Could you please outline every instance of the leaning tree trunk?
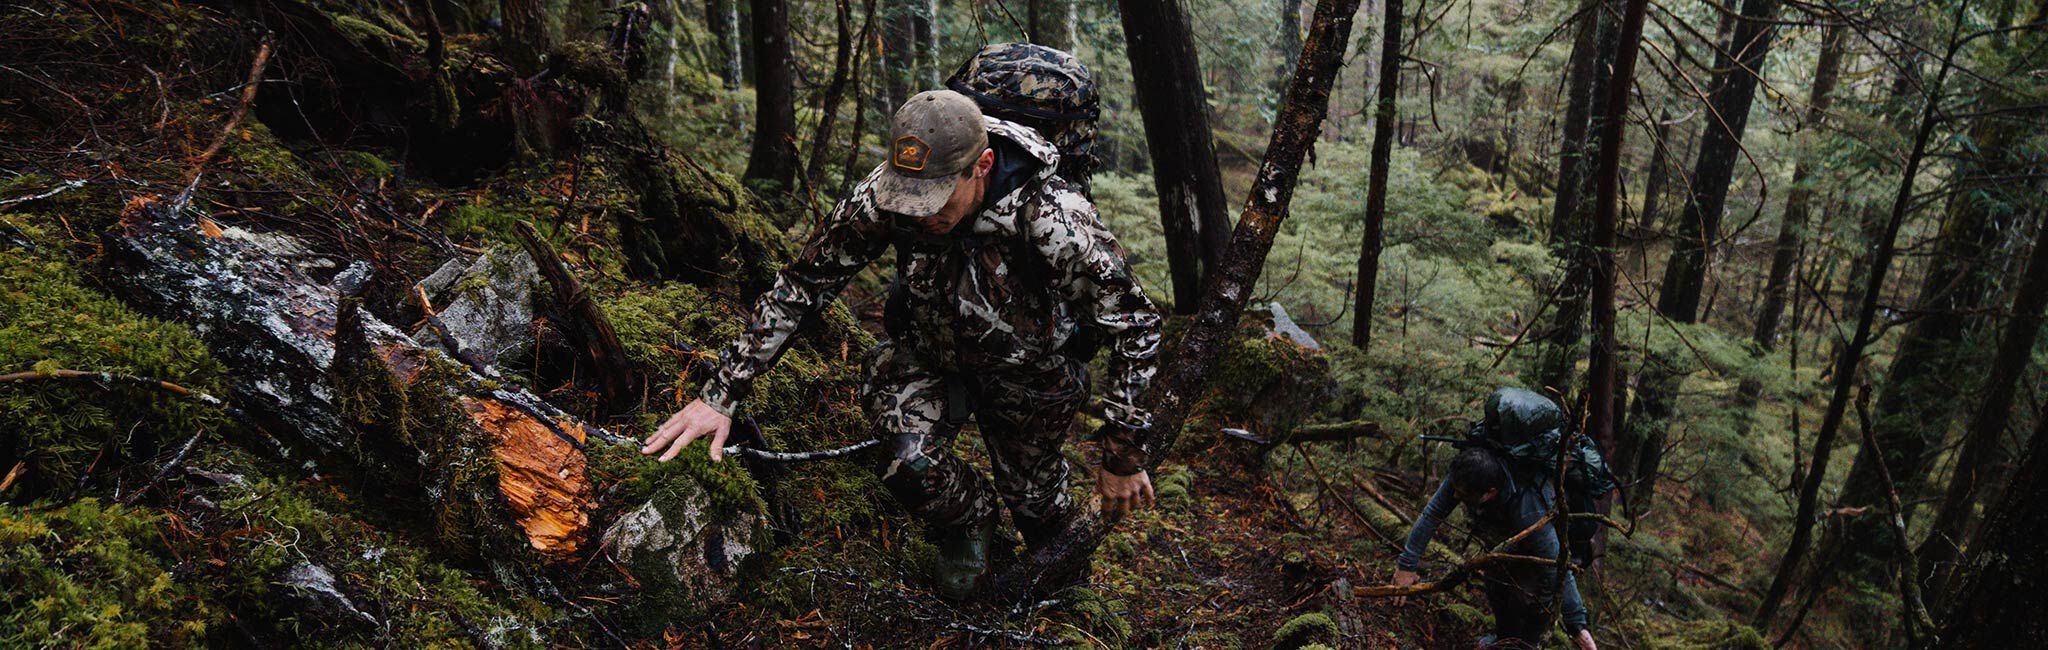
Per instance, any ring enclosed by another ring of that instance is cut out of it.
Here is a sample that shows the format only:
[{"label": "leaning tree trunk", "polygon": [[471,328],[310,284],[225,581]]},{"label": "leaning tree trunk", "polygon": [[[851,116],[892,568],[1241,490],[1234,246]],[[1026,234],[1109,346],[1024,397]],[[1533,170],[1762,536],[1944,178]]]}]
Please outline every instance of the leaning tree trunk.
[{"label": "leaning tree trunk", "polygon": [[[1752,104],[1774,36],[1780,0],[1744,0],[1741,17],[1716,63],[1716,73],[1709,90],[1710,110],[1720,121],[1710,121],[1698,154],[1691,193],[1686,204],[1660,289],[1657,310],[1659,317],[1678,323],[1697,322],[1712,249],[1720,235],[1719,229]],[[1640,485],[1630,495],[1630,504],[1647,508],[1654,499],[1656,480],[1673,409],[1672,399],[1685,377],[1668,371],[1668,364],[1648,363],[1638,380],[1636,399],[1629,417],[1632,431],[1622,446],[1619,460]]]},{"label": "leaning tree trunk", "polygon": [[[1853,335],[1842,345],[1834,374],[1832,395],[1815,438],[1811,463],[1800,486],[1791,540],[1766,591],[1758,605],[1754,627],[1767,632],[1810,544],[1821,489],[1835,441],[1841,427],[1865,350],[1870,342],[1884,281],[1894,256],[1897,235],[1912,203],[1914,182],[1922,164],[1934,128],[1941,96],[1959,41],[1952,36],[1948,52],[1935,79],[1921,115],[1919,126],[1901,176],[1900,188],[1895,195],[1890,214],[1870,256]],[[1967,5],[1959,2],[1958,13]]]},{"label": "leaning tree trunk", "polygon": [[[1860,449],[1842,487],[1842,503],[1853,505],[1881,503],[1884,491],[1876,465],[1882,463],[1897,481],[1902,497],[1915,502],[1925,494],[1933,458],[1978,375],[1981,354],[1973,352],[1969,338],[2002,271],[1993,260],[2024,207],[2008,195],[2013,178],[2030,178],[2041,171],[2025,143],[2035,134],[2031,121],[1995,114],[2002,110],[2028,108],[2031,101],[2002,90],[1987,89],[1980,105],[1993,109],[1994,114],[1976,118],[1967,135],[1975,151],[1958,163],[1946,216],[1914,307],[1915,318],[1900,338],[1895,358],[1876,401],[1873,423],[1882,456]],[[1881,537],[1878,544],[1859,543],[1865,535],[1882,533],[1883,522],[1859,518],[1848,521],[1824,548],[1854,575],[1880,579],[1905,550]],[[2023,49],[2042,45],[2039,28],[2019,32],[2011,46]]]},{"label": "leaning tree trunk", "polygon": [[751,0],[753,40],[756,62],[756,124],[749,161],[743,178],[771,196],[789,192],[798,170],[794,92],[794,63],[791,52],[786,0]]},{"label": "leaning tree trunk", "polygon": [[1981,392],[1983,396],[1980,407],[1966,431],[1937,517],[1918,551],[1922,574],[1913,578],[1924,580],[1939,603],[1948,591],[1942,588],[1949,566],[1961,555],[1963,537],[1976,509],[1978,492],[2008,426],[2018,383],[2030,361],[2043,321],[2044,306],[2048,306],[2048,224],[2039,227],[2024,277],[2014,296],[2009,320]]},{"label": "leaning tree trunk", "polygon": [[[1318,134],[1328,108],[1330,89],[1346,48],[1359,0],[1319,0],[1305,44],[1257,177],[1225,258],[1208,290],[1203,293],[1195,320],[1175,344],[1175,351],[1152,384],[1148,398],[1155,421],[1146,469],[1156,468],[1171,451],[1197,401],[1204,395],[1211,375],[1263,269],[1264,262],[1287,211],[1302,162]],[[1082,518],[1032,556],[998,577],[997,585],[1005,594],[1022,598],[1045,576],[1069,574],[1087,560],[1115,520],[1092,514]]]},{"label": "leaning tree trunk", "polygon": [[1175,312],[1193,314],[1205,282],[1221,262],[1230,227],[1214,145],[1198,54],[1185,10],[1179,0],[1119,0],[1136,97],[1144,123],[1162,225],[1166,236]]},{"label": "leaning tree trunk", "polygon": [[[811,139],[811,150],[803,177],[807,188],[815,188],[822,178],[833,132],[842,99],[850,80],[854,63],[854,46],[859,40],[851,29],[850,0],[835,0],[837,39],[834,56],[834,66],[831,79],[820,102],[820,118]],[[875,0],[867,0],[867,15],[859,36],[864,37],[872,25]],[[857,131],[849,146],[858,148],[859,135]]]},{"label": "leaning tree trunk", "polygon": [[1356,301],[1353,310],[1352,344],[1362,352],[1369,351],[1380,256],[1383,243],[1382,230],[1385,214],[1388,175],[1402,59],[1401,53],[1402,0],[1386,0],[1385,6],[1374,127],[1362,239],[1357,268]]},{"label": "leaning tree trunk", "polygon": [[1962,568],[1962,582],[1940,634],[1925,647],[1958,650],[2043,647],[2048,641],[2048,618],[2040,615],[2048,606],[2048,547],[2039,537],[2048,527],[2048,485],[2048,411],[2039,414],[2026,456],[1999,503],[1990,508],[1986,525],[1968,565]]}]

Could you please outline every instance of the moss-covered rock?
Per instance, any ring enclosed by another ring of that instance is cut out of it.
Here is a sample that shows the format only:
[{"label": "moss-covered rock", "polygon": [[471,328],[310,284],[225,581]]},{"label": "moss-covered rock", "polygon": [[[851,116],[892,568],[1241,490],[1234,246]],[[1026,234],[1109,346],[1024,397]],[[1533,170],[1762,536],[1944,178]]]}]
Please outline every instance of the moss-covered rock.
[{"label": "moss-covered rock", "polygon": [[1272,638],[1272,647],[1278,650],[1292,650],[1303,649],[1311,645],[1318,645],[1334,641],[1339,633],[1336,623],[1329,615],[1321,612],[1313,612],[1298,616],[1288,621],[1274,632]]}]

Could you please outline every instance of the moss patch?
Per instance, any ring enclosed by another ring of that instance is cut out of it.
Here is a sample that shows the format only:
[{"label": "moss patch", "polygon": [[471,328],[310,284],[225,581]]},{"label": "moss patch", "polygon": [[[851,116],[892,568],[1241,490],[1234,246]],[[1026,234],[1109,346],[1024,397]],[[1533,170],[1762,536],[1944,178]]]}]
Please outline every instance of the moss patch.
[{"label": "moss patch", "polygon": [[222,611],[200,597],[204,589],[173,578],[173,565],[155,530],[162,518],[152,513],[83,499],[62,506],[40,502],[24,508],[0,503],[0,583],[8,586],[0,592],[0,645],[11,647],[140,647],[153,644],[180,647],[200,646],[208,628],[223,621]]},{"label": "moss patch", "polygon": [[[80,285],[80,277],[66,264],[18,250],[0,250],[0,373],[62,368],[139,375],[173,382],[197,391],[226,396],[225,371],[193,333],[183,326],[140,316],[116,300]],[[80,381],[30,380],[0,384],[0,428],[14,433],[0,443],[0,460],[25,462],[26,472],[11,493],[35,495],[74,485],[83,476],[91,485],[107,480],[107,469],[153,455],[203,430],[218,431],[227,424],[218,411],[199,402],[141,388],[116,386],[110,391]]]}]

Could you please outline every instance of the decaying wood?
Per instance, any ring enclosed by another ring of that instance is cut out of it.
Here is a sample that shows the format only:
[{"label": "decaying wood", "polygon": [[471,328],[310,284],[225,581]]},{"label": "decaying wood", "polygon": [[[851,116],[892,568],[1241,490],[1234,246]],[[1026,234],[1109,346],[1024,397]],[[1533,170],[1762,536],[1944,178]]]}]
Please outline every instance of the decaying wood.
[{"label": "decaying wood", "polygon": [[524,248],[534,261],[547,283],[553,288],[558,304],[569,312],[572,321],[571,334],[579,341],[599,375],[607,404],[616,412],[624,411],[633,404],[641,379],[629,360],[615,330],[604,313],[548,243],[543,240],[531,224],[521,221],[516,224],[516,232]]},{"label": "decaying wood", "polygon": [[[350,462],[383,479],[417,482],[420,490],[393,489],[394,494],[418,496],[417,507],[443,507],[452,500],[480,500],[460,506],[478,506],[507,520],[476,532],[476,539],[517,538],[545,558],[564,559],[575,555],[588,535],[594,499],[581,449],[585,426],[520,388],[500,384],[419,345],[397,329],[358,309],[345,310],[336,290],[284,261],[297,246],[290,239],[233,229],[205,230],[144,200],[125,212],[122,231],[108,235],[115,288],[143,310],[194,326],[222,361],[237,371],[233,400],[248,410],[251,422],[282,437],[293,448],[319,457]],[[430,399],[446,400],[457,430],[428,432],[433,436],[455,436],[453,440],[388,439],[355,426],[344,411],[344,392],[354,388],[335,385],[335,371],[385,373],[399,390],[421,390],[427,381],[444,381],[438,395],[426,389]],[[458,480],[454,472],[478,471],[427,452],[469,453],[474,444],[496,461],[495,494],[432,494],[435,490],[477,485]],[[359,352],[341,349],[356,339]],[[466,549],[483,555],[493,549],[479,547]]]}]

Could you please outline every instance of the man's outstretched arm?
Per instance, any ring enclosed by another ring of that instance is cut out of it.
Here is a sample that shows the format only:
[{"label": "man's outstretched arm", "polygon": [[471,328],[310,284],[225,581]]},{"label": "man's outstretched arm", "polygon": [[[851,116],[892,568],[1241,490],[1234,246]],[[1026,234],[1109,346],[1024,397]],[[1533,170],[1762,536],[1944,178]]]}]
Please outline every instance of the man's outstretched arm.
[{"label": "man's outstretched arm", "polygon": [[778,273],[771,289],[757,298],[744,332],[723,350],[716,374],[706,382],[699,398],[675,414],[649,437],[641,452],[648,454],[661,453],[660,461],[668,461],[699,437],[711,437],[710,458],[721,461],[732,414],[751,391],[752,381],[771,367],[786,348],[801,322],[830,303],[853,276],[885,251],[890,243],[888,221],[874,206],[872,187],[880,167],[838,204],[811,237],[797,259]]},{"label": "man's outstretched arm", "polygon": [[1143,394],[1157,371],[1161,315],[1134,280],[1124,254],[1114,235],[1101,225],[1092,205],[1076,192],[1056,192],[1034,222],[1025,225],[1032,241],[1052,264],[1056,289],[1087,320],[1108,337],[1108,387],[1104,394],[1103,469],[1116,476],[1131,476],[1141,471],[1149,453],[1152,417],[1142,404]]}]

